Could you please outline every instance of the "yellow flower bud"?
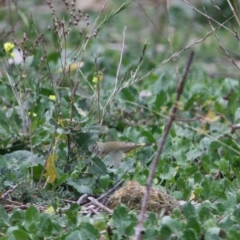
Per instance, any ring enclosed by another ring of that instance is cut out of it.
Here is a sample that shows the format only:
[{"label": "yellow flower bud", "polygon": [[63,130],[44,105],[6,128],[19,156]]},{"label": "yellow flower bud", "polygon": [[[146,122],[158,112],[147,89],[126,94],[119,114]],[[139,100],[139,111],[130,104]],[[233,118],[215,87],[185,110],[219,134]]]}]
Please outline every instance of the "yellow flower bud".
[{"label": "yellow flower bud", "polygon": [[56,96],[54,95],[49,95],[49,99],[55,101],[56,100]]},{"label": "yellow flower bud", "polygon": [[100,71],[96,72],[95,72],[93,77],[92,82],[96,84],[100,83],[103,79],[103,73]]}]

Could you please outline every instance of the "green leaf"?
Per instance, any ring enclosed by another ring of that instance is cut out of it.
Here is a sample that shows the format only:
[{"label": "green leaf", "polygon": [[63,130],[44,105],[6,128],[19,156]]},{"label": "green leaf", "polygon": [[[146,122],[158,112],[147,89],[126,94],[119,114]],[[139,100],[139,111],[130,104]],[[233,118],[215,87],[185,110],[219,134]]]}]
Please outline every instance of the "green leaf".
[{"label": "green leaf", "polygon": [[99,237],[99,233],[97,229],[92,225],[89,223],[82,223],[80,226],[80,230],[82,234],[83,238],[86,237],[86,239],[98,239]]},{"label": "green leaf", "polygon": [[88,240],[92,239],[95,240],[99,239],[100,236],[98,230],[92,225],[88,223],[83,223],[80,225],[80,229],[72,232],[64,239],[69,240]]},{"label": "green leaf", "polygon": [[184,178],[180,177],[177,179],[177,186],[179,190],[182,190],[186,188],[186,182]]},{"label": "green leaf", "polygon": [[[30,152],[31,151],[22,150],[18,150],[20,151],[15,151],[11,153],[7,154],[4,155],[4,156],[7,161],[9,166],[11,166],[11,164],[16,166],[17,170],[19,168],[32,166],[37,165],[44,162],[43,157],[41,157]],[[17,163],[17,167],[16,165]]]},{"label": "green leaf", "polygon": [[197,183],[201,183],[202,181],[203,176],[202,175],[200,172],[196,172],[194,175],[194,182]]},{"label": "green leaf", "polygon": [[136,89],[132,87],[127,87],[129,88],[125,88],[121,91],[121,95],[124,97],[122,98],[130,102],[135,102],[138,97],[138,93]]},{"label": "green leaf", "polygon": [[189,202],[185,203],[187,204],[184,204],[183,208],[183,212],[186,218],[189,220],[190,217],[196,216],[196,211],[194,206]]},{"label": "green leaf", "polygon": [[28,56],[25,61],[24,63],[24,67],[30,67],[32,64],[34,57],[35,56]]},{"label": "green leaf", "polygon": [[232,193],[232,195],[233,193],[235,197],[236,195],[236,189],[235,184],[231,181],[229,179],[225,178],[225,182],[226,190]]},{"label": "green leaf", "polygon": [[77,204],[72,204],[68,210],[66,211],[66,215],[68,219],[68,220],[71,224],[76,225],[78,220],[78,215],[79,205]]},{"label": "green leaf", "polygon": [[137,220],[135,216],[133,217],[130,213],[128,209],[124,206],[118,206],[114,209],[113,218],[113,227],[115,228],[114,233],[120,238],[122,238],[123,235],[127,235],[128,236],[133,235],[134,231],[134,228],[137,222]]},{"label": "green leaf", "polygon": [[188,161],[193,160],[201,156],[202,154],[202,152],[200,148],[195,148],[187,152],[186,157]]},{"label": "green leaf", "polygon": [[199,240],[199,235],[194,231],[195,230],[191,228],[187,228],[187,229],[183,231],[183,235],[181,239],[184,240],[191,240],[189,239],[194,240]]},{"label": "green leaf", "polygon": [[26,211],[18,210],[20,209],[15,209],[12,214],[10,220],[11,218],[11,224],[14,225],[18,225],[20,224],[21,226],[23,219],[25,219],[25,217]]},{"label": "green leaf", "polygon": [[60,177],[57,177],[57,178],[54,183],[54,187],[57,187],[61,185],[67,181],[69,177],[69,174],[65,173],[63,175],[62,173]]},{"label": "green leaf", "polygon": [[53,62],[57,63],[60,57],[60,56],[59,52],[52,52],[48,54],[47,57],[48,62],[54,61]]},{"label": "green leaf", "polygon": [[0,226],[10,226],[9,217],[2,205],[0,205]]},{"label": "green leaf", "polygon": [[162,220],[162,224],[165,225],[163,226],[169,228],[170,229],[172,233],[174,233],[178,236],[179,236],[181,231],[182,227],[180,222],[174,219],[169,216],[164,217]]},{"label": "green leaf", "polygon": [[[60,234],[62,230],[62,226],[59,222],[61,218],[58,217],[58,221],[55,221],[53,220],[51,215],[46,213],[42,213],[39,220],[36,224],[37,228],[36,233],[36,235],[43,238],[47,236],[51,236],[52,234],[57,235],[55,234],[59,235]],[[66,219],[65,222],[64,220],[65,224],[66,224]]]},{"label": "green leaf", "polygon": [[[158,174],[160,174],[161,179],[166,179],[164,180],[171,179],[172,179],[172,176],[176,176],[175,175],[177,171],[178,170],[174,167],[171,167],[171,166],[167,160],[166,161],[162,160],[163,164],[161,171],[162,170],[161,174],[159,170]],[[182,188],[185,184],[185,182],[182,182],[181,184]],[[162,164],[161,161],[159,164],[161,165]],[[179,180],[180,181],[183,179]]]},{"label": "green leaf", "polygon": [[211,228],[208,228],[206,233],[205,235],[205,239],[208,240],[220,240],[221,238],[219,237],[220,229],[221,228],[215,227]]},{"label": "green leaf", "polygon": [[141,134],[141,136],[146,137],[149,144],[150,143],[156,143],[156,139],[155,139],[153,134],[147,131],[142,131]]},{"label": "green leaf", "polygon": [[92,160],[92,164],[89,170],[89,172],[93,174],[98,176],[100,175],[104,175],[108,173],[108,171],[105,164],[101,159],[97,158],[93,158]]},{"label": "green leaf", "polygon": [[201,225],[196,216],[192,215],[193,216],[188,217],[187,228],[189,228],[193,229],[196,234],[199,235],[200,235],[201,231]]},{"label": "green leaf", "polygon": [[91,186],[81,185],[81,183],[76,182],[71,179],[70,178],[67,182],[67,184],[73,187],[74,189],[80,193],[85,194],[83,193],[92,194],[92,189],[89,187]]},{"label": "green leaf", "polygon": [[240,210],[238,207],[234,212],[233,214],[236,218],[237,219],[239,224],[240,224]]},{"label": "green leaf", "polygon": [[37,209],[33,206],[30,206],[26,211],[26,215],[25,219],[24,226],[28,231],[32,233],[36,232],[37,228],[36,227],[36,223],[39,219],[40,218],[40,214]]},{"label": "green leaf", "polygon": [[205,199],[209,198],[211,195],[212,190],[210,185],[208,179],[205,179],[202,183],[201,185],[203,190],[203,192],[202,193]]},{"label": "green leaf", "polygon": [[158,239],[157,236],[162,236],[162,234],[160,233],[158,228],[154,226],[153,226],[146,228],[144,234],[144,239],[150,239],[148,240],[153,239]]},{"label": "green leaf", "polygon": [[111,182],[110,176],[108,175],[103,175],[101,176],[100,176],[99,180],[101,188],[104,188],[102,189],[107,190],[108,189]]},{"label": "green leaf", "polygon": [[239,225],[235,224],[234,226],[233,224],[227,233],[228,239],[233,240],[239,240],[240,238],[240,229]]},{"label": "green leaf", "polygon": [[39,164],[35,166],[28,167],[29,174],[33,173],[33,177],[35,181],[38,181],[39,180],[43,170],[45,170],[42,168],[44,168],[42,164]]},{"label": "green leaf", "polygon": [[228,173],[229,171],[229,162],[224,159],[220,159],[219,164],[219,170],[225,173]]},{"label": "green leaf", "polygon": [[170,228],[169,230],[168,226],[162,225],[161,227],[159,236],[161,236],[163,240],[164,239],[169,239],[171,235],[172,234]]},{"label": "green leaf", "polygon": [[81,231],[77,230],[74,231],[73,231],[68,235],[66,236],[65,240],[83,240],[84,238],[82,236]]},{"label": "green leaf", "polygon": [[96,135],[92,133],[86,132],[88,133],[81,133],[77,134],[75,141],[76,141],[79,147],[87,148],[89,145],[94,144],[95,144],[95,143],[97,139],[96,140]]},{"label": "green leaf", "polygon": [[162,106],[165,106],[167,103],[167,99],[168,101],[167,97],[167,93],[165,91],[161,91],[161,92],[157,94],[155,100],[154,105],[155,109],[160,110],[161,105]]},{"label": "green leaf", "polygon": [[7,167],[7,162],[5,158],[3,158],[5,157],[0,155],[0,168]]},{"label": "green leaf", "polygon": [[204,222],[210,218],[212,218],[211,213],[209,212],[211,212],[210,208],[206,207],[203,206],[202,208],[201,206],[198,212],[198,215],[200,219],[201,222]]},{"label": "green leaf", "polygon": [[16,240],[21,239],[27,240],[30,239],[28,240],[32,239],[30,235],[26,232],[22,230],[16,230],[11,233],[15,236]]}]

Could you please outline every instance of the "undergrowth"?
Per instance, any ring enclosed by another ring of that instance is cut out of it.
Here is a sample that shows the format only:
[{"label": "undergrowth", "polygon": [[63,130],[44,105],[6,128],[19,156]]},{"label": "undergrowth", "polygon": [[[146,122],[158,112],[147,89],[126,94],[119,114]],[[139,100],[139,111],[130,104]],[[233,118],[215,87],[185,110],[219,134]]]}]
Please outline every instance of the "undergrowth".
[{"label": "undergrowth", "polygon": [[[155,171],[152,185],[168,193],[182,204],[172,211],[148,212],[144,222],[144,239],[240,239],[239,185],[240,156],[239,139],[239,81],[238,70],[239,22],[237,1],[224,1],[192,4],[184,0],[179,3],[151,1],[148,7],[142,1],[128,1],[120,4],[116,1],[104,5],[98,13],[87,13],[76,8],[75,2],[63,1],[64,11],[60,11],[50,0],[45,3],[46,12],[28,12],[27,6],[14,3],[2,7],[0,13],[5,29],[1,34],[0,120],[0,239],[129,239],[135,236],[139,209],[130,209],[122,203],[112,210],[91,202],[93,197],[104,205],[111,194],[116,190],[114,186],[121,181],[136,181],[145,186],[153,159],[173,106],[177,106],[177,111]],[[113,140],[140,143],[152,143],[147,147],[136,151],[122,159],[110,154],[101,159],[91,152],[91,146],[98,141],[104,142]],[[196,52],[180,101],[176,102],[177,87],[185,69],[190,50]],[[14,13],[10,19],[8,12]],[[157,14],[161,6],[161,15]]]}]

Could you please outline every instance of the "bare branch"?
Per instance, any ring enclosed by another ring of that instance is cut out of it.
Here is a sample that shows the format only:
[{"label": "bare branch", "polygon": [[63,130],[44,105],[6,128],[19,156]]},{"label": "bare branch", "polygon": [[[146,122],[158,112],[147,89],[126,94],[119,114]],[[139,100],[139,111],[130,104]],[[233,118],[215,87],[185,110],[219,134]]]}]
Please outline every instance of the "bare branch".
[{"label": "bare branch", "polygon": [[106,212],[110,214],[113,214],[113,210],[110,209],[105,206],[92,197],[88,197],[88,198],[94,205],[99,207]]},{"label": "bare branch", "polygon": [[119,81],[119,75],[122,62],[124,49],[125,45],[125,38],[126,26],[123,31],[123,38],[121,48],[120,58],[118,66],[115,80],[115,84],[114,89],[112,93],[104,107],[103,110],[102,116],[101,123],[102,124],[104,116],[105,116],[105,112],[107,107],[110,103],[114,97],[121,89],[121,87],[119,90],[118,86],[119,87],[118,85]]},{"label": "bare branch", "polygon": [[141,235],[143,232],[143,227],[144,219],[146,211],[149,198],[150,192],[151,187],[155,172],[164,146],[168,135],[172,125],[175,119],[175,115],[177,111],[178,107],[177,105],[180,99],[180,97],[182,93],[186,79],[188,74],[193,60],[194,52],[191,52],[183,75],[179,83],[177,90],[177,94],[175,102],[171,110],[171,112],[167,123],[163,134],[158,146],[157,152],[153,160],[147,182],[146,189],[143,199],[142,204],[141,211],[139,215],[138,225],[137,226],[135,230],[135,234],[134,238],[135,240],[139,240],[141,239]]}]

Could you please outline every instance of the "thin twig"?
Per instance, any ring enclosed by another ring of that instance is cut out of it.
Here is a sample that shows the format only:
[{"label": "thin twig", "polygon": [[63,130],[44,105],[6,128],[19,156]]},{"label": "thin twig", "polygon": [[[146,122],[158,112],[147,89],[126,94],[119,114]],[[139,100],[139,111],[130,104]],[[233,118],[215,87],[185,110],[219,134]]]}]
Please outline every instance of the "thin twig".
[{"label": "thin twig", "polygon": [[[167,19],[168,25],[167,23],[168,35],[167,39],[171,53],[172,55],[174,51],[173,48],[172,39],[174,39],[174,36],[171,37],[172,33],[171,35],[170,21],[169,4],[168,0],[166,2],[166,8],[167,12],[166,10]],[[173,62],[176,75],[176,79],[178,83],[180,78],[179,75],[179,69],[176,62],[177,59],[176,58],[172,58],[172,62]]]},{"label": "thin twig", "polygon": [[[240,69],[239,67],[234,60],[232,58],[228,52],[223,46],[221,43],[220,39],[219,38],[216,33],[217,32],[213,32],[213,34],[217,40],[218,42],[218,44],[221,49],[227,56],[234,66],[238,68],[239,71]],[[214,28],[210,20],[208,19],[209,24],[212,30],[214,29]],[[204,10],[206,11],[205,7]]]},{"label": "thin twig", "polygon": [[99,201],[103,199],[115,191],[125,180],[120,180],[114,187],[109,190],[104,194],[102,195],[98,198],[96,199]]},{"label": "thin twig", "polygon": [[[229,150],[237,154],[238,155],[240,155],[240,151],[239,151],[232,147],[228,144],[224,143],[223,141],[219,140],[221,137],[225,136],[225,133],[222,133],[220,136],[216,137],[212,136],[214,135],[209,134],[206,132],[205,132],[201,134],[205,136],[212,140],[217,142],[228,149]],[[149,111],[150,111],[158,116],[162,117],[166,119],[168,117],[160,112],[156,111],[153,109],[142,105],[137,103],[132,102],[125,100],[123,101],[125,102],[132,105],[137,106],[141,106],[141,108],[145,109]],[[199,129],[190,125],[185,121],[177,121],[177,124],[184,126],[195,132],[199,132]]]},{"label": "thin twig", "polygon": [[[130,85],[138,82],[141,81],[146,78],[153,73],[162,67],[162,66],[170,61],[175,58],[179,57],[182,53],[196,45],[204,41],[210,36],[224,24],[228,22],[231,18],[229,18],[221,25],[220,25],[212,30],[206,33],[204,37],[200,39],[198,39],[186,46],[182,49],[178,51],[177,51],[167,58],[160,63],[156,67],[152,69],[147,73],[141,77],[137,79],[136,79],[128,85],[123,86],[126,87],[130,86]],[[233,35],[236,36],[236,34]]]},{"label": "thin twig", "polygon": [[225,23],[220,23],[216,20],[213,18],[202,12],[198,9],[196,8],[190,3],[186,0],[183,0],[186,4],[190,6],[191,8],[205,17],[210,20],[211,20],[220,26],[224,28],[234,35],[235,35],[235,33],[229,29],[229,28],[224,25],[226,23],[224,22]]},{"label": "thin twig", "polygon": [[6,67],[5,69],[5,73],[9,82],[9,86],[11,87],[13,93],[18,104],[20,113],[19,113],[21,117],[22,121],[22,125],[24,134],[28,134],[29,132],[29,119],[28,114],[26,114],[27,109],[24,107],[21,95],[17,89],[15,84],[11,77],[8,73]]},{"label": "thin twig", "polygon": [[125,37],[126,27],[124,27],[123,33],[122,46],[121,44],[120,58],[116,74],[115,83],[114,89],[106,104],[103,109],[101,123],[102,125],[103,119],[105,114],[104,114],[107,107],[110,103],[114,97],[119,91],[118,86],[119,80],[119,76],[122,62],[124,49],[125,45]]},{"label": "thin twig", "polygon": [[10,189],[4,193],[0,196],[0,199],[4,199],[5,198],[13,192],[22,182],[18,183],[18,184],[14,186]]},{"label": "thin twig", "polygon": [[92,197],[88,197],[89,200],[96,206],[97,206],[109,214],[113,214],[113,210],[110,209],[105,206]]},{"label": "thin twig", "polygon": [[232,132],[237,131],[235,130],[240,129],[240,124],[239,123],[231,126],[232,130]]},{"label": "thin twig", "polygon": [[228,3],[230,8],[233,13],[235,18],[237,20],[239,27],[240,25],[240,21],[236,12],[234,9],[234,8],[229,0],[227,0]]},{"label": "thin twig", "polygon": [[139,240],[141,239],[141,235],[143,232],[143,227],[144,217],[146,212],[152,183],[157,166],[158,163],[164,146],[168,135],[175,118],[176,113],[178,109],[178,103],[184,87],[184,84],[186,80],[188,74],[193,60],[194,52],[191,52],[183,75],[179,83],[179,85],[177,89],[177,94],[175,102],[171,110],[171,112],[162,137],[160,140],[157,151],[152,163],[150,173],[148,177],[146,188],[143,199],[142,204],[141,210],[139,216],[138,224],[135,230],[135,234],[134,238],[135,240]]},{"label": "thin twig", "polygon": [[108,0],[104,2],[104,4],[101,11],[95,20],[93,24],[89,34],[83,46],[78,52],[75,56],[76,58],[82,53],[81,57],[80,58],[80,62],[82,61],[84,52],[85,52],[87,46],[89,41],[91,38],[95,29],[97,23],[100,18],[100,17],[105,9],[108,3]]},{"label": "thin twig", "polygon": [[139,0],[135,0],[140,7],[143,12],[150,21],[154,27],[158,32],[159,33],[167,40],[168,40],[167,36],[164,35],[163,31],[161,31],[161,30],[157,25],[152,18],[153,17],[149,15],[145,9],[142,4]]},{"label": "thin twig", "polygon": [[88,196],[88,194],[84,194],[80,197],[79,198],[77,201],[77,204],[80,205],[84,199]]},{"label": "thin twig", "polygon": [[[108,196],[116,190],[125,180],[120,180],[114,187],[110,189],[104,194],[97,198],[98,201],[100,201]],[[89,206],[91,203],[87,203],[82,206],[86,207]]]},{"label": "thin twig", "polygon": [[100,88],[99,70],[98,61],[99,51],[98,51],[94,54],[95,70],[96,68],[94,75],[96,75],[96,76],[98,80],[96,85],[97,103],[97,110],[99,117],[98,115],[99,119],[99,123],[101,120],[101,111],[100,96],[101,93]]}]

